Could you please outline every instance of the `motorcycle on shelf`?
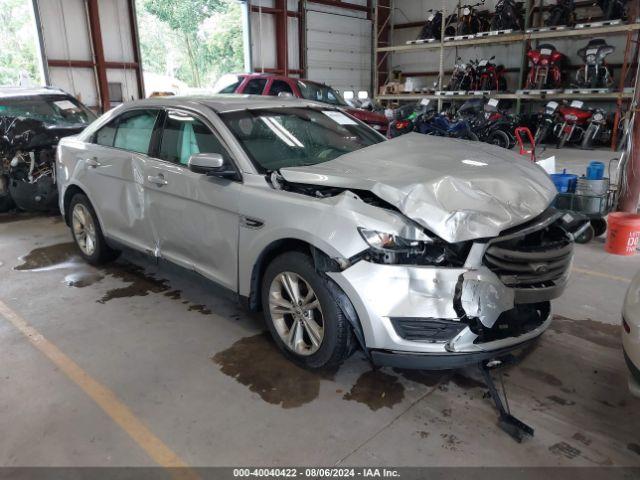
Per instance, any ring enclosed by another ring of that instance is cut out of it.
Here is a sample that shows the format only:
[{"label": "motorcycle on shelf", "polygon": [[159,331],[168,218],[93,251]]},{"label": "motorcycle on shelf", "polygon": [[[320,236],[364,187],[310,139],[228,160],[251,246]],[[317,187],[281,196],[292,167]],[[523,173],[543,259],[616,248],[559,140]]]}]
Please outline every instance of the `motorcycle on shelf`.
[{"label": "motorcycle on shelf", "polygon": [[556,26],[572,26],[576,24],[575,15],[575,4],[574,0],[556,0],[556,4],[552,8],[549,15],[545,21],[545,25],[549,27]]},{"label": "motorcycle on shelf", "polygon": [[576,73],[575,79],[577,87],[596,88],[609,88],[613,83],[613,79],[606,63],[606,57],[615,51],[615,47],[608,45],[604,39],[597,38],[590,40],[586,46],[578,50],[578,54],[583,60],[585,64]]},{"label": "motorcycle on shelf", "polygon": [[[434,9],[427,10],[428,15],[427,19],[416,40],[428,40],[432,39],[436,40],[440,40],[442,36],[442,12]],[[450,15],[446,18],[445,29],[445,35],[455,35],[455,28],[453,25],[456,19],[456,14]]]},{"label": "motorcycle on shelf", "polygon": [[597,3],[601,9],[605,20],[613,20],[618,19],[625,20],[627,19],[626,10],[625,6],[626,2],[625,0],[597,0]]},{"label": "motorcycle on shelf", "polygon": [[483,59],[478,62],[476,71],[477,85],[480,90],[495,91],[507,91],[507,84],[505,74],[505,69],[503,65],[497,65],[491,61],[495,59],[495,55],[488,59]]},{"label": "motorcycle on shelf", "polygon": [[524,25],[523,18],[520,6],[523,4],[517,3],[513,0],[498,0],[495,8],[495,12],[491,20],[491,30],[495,31],[511,29],[515,31],[522,30]]},{"label": "motorcycle on shelf", "polygon": [[459,10],[458,21],[456,29],[456,35],[464,35],[475,34],[487,30],[487,25],[482,16],[476,11],[476,7],[484,5],[485,0],[473,5],[461,5]]},{"label": "motorcycle on shelf", "polygon": [[476,68],[477,62],[471,61],[467,63],[462,62],[461,57],[457,57],[451,77],[447,86],[447,90],[452,91],[467,91],[475,88]]},{"label": "motorcycle on shelf", "polygon": [[529,72],[527,78],[527,88],[534,89],[559,88],[562,84],[561,64],[565,56],[557,50],[552,44],[540,44],[537,49],[531,49],[526,53],[529,61]]},{"label": "motorcycle on shelf", "polygon": [[486,102],[482,99],[471,99],[466,101],[458,110],[456,116],[468,122],[472,131],[478,138],[481,141],[509,149],[514,147],[516,143],[515,133],[515,129],[518,123],[517,117],[510,115],[503,111],[499,110],[499,100],[492,98]]},{"label": "motorcycle on shelf", "polygon": [[550,101],[545,106],[543,113],[539,114],[537,120],[537,127],[534,138],[534,142],[536,146],[544,143],[550,132],[553,132],[554,126],[557,122],[557,111],[559,106],[558,102]]}]

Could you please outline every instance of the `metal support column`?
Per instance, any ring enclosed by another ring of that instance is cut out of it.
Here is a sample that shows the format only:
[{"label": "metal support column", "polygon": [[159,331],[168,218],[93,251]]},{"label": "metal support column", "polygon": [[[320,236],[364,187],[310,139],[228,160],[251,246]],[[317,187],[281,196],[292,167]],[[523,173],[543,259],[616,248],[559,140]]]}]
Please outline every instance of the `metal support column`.
[{"label": "metal support column", "polygon": [[100,96],[100,102],[103,113],[111,108],[109,95],[103,44],[102,39],[98,4],[98,0],[87,0],[87,9],[93,52],[98,88]]}]

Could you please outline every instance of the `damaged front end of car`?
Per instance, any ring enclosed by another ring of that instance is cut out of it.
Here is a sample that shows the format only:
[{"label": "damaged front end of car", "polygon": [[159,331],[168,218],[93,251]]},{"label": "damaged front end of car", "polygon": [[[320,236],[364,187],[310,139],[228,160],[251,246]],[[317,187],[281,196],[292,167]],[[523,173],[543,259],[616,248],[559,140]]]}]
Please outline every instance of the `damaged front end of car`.
[{"label": "damaged front end of car", "polygon": [[[376,172],[394,165],[369,157],[370,168],[358,158],[359,152],[318,166],[282,169],[277,175],[278,188],[325,199],[349,194],[362,203],[393,213],[406,224],[402,231],[358,225],[357,230],[368,248],[349,258],[335,263],[341,267],[324,272],[348,297],[358,318],[366,351],[375,364],[404,368],[449,369],[479,364],[524,346],[539,336],[551,323],[550,301],[561,295],[567,283],[573,256],[573,239],[589,223],[584,219],[549,208],[555,196],[555,187],[539,167],[518,163],[506,167],[490,155],[482,156],[468,152],[461,168],[424,162],[424,148],[418,155],[427,166],[411,165],[413,141],[420,145],[420,138],[403,145],[404,157],[396,167],[400,174]],[[479,163],[490,168],[477,174],[473,169]],[[409,177],[409,166],[416,167]],[[335,201],[335,208],[346,206]]]},{"label": "damaged front end of car", "polygon": [[61,137],[77,133],[82,129],[51,126],[39,120],[19,117],[0,116],[0,211],[9,210],[15,204],[19,209],[27,211],[47,211],[55,209],[57,204],[57,193],[55,173],[56,146]]}]

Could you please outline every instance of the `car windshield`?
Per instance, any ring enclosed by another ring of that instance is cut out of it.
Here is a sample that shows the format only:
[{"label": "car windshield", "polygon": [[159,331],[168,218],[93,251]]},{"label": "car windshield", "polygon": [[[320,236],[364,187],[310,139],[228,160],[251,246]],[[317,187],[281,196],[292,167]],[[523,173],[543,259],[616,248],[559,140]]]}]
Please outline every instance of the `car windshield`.
[{"label": "car windshield", "polygon": [[383,137],[376,132],[340,111],[309,108],[280,108],[268,109],[246,110],[221,114],[222,119],[241,144],[258,169],[262,173],[289,167],[313,165],[329,161],[347,153],[384,141]]},{"label": "car windshield", "polygon": [[328,86],[312,82],[298,81],[298,86],[301,93],[302,97],[308,100],[316,101],[333,105],[342,106],[349,106],[339,93],[332,88]]},{"label": "car windshield", "polygon": [[93,113],[71,96],[53,95],[47,96],[35,96],[0,99],[0,116],[21,117],[26,117],[45,122],[51,124],[64,126],[85,125],[93,121],[96,117]]}]

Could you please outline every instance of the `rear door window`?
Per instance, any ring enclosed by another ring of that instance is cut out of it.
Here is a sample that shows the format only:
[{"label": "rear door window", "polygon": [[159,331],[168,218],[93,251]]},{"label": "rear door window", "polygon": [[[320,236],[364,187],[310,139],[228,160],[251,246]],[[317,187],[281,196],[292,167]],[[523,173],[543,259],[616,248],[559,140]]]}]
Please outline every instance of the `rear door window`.
[{"label": "rear door window", "polygon": [[287,82],[280,80],[274,80],[271,85],[269,95],[274,96],[278,96],[282,93],[294,94],[290,86]]},{"label": "rear door window", "polygon": [[266,85],[267,80],[263,78],[256,78],[248,81],[248,82],[244,88],[243,93],[245,94],[258,95],[262,94]]},{"label": "rear door window", "polygon": [[137,110],[126,112],[119,117],[113,145],[115,147],[139,153],[147,154],[149,150],[149,146],[155,125],[159,112],[158,110]]}]

